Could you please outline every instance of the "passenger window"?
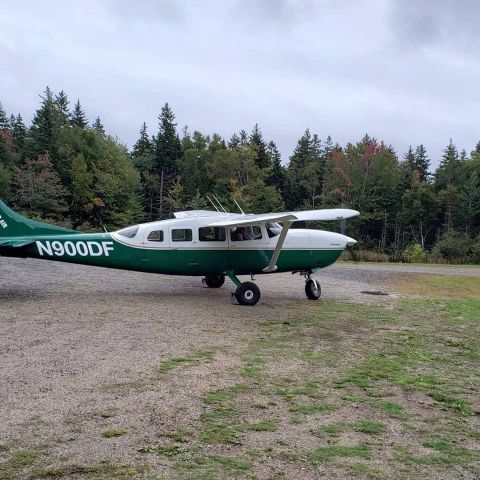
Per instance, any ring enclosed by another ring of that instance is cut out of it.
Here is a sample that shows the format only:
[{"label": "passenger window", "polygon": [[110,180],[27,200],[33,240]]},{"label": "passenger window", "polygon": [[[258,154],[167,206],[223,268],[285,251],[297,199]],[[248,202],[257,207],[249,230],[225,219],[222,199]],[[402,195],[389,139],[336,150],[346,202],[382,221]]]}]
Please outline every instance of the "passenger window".
[{"label": "passenger window", "polygon": [[163,242],[164,240],[164,234],[162,230],[158,230],[154,231],[151,231],[148,236],[147,239],[148,241],[153,242]]},{"label": "passenger window", "polygon": [[260,226],[254,225],[255,226],[237,227],[231,229],[231,241],[258,240],[262,238],[262,231]]},{"label": "passenger window", "polygon": [[172,241],[177,242],[181,242],[192,241],[192,230],[190,229],[172,229]]},{"label": "passenger window", "polygon": [[226,238],[225,233],[225,227],[200,227],[199,230],[199,241],[225,241]]}]

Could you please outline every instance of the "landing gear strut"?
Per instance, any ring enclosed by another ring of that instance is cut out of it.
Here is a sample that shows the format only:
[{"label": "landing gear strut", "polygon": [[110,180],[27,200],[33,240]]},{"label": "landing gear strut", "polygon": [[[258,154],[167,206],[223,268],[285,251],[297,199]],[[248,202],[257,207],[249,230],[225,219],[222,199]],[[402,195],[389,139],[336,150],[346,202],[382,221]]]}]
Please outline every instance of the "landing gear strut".
[{"label": "landing gear strut", "polygon": [[225,276],[223,275],[206,275],[202,280],[203,284],[207,286],[209,288],[219,288],[224,285],[225,280]]},{"label": "landing gear strut", "polygon": [[[236,291],[232,295],[232,302],[234,298],[241,305],[252,306],[256,304],[259,300],[261,296],[259,287],[251,281],[247,281],[242,283],[234,274],[227,274],[232,281],[237,287]],[[253,281],[253,275],[252,278]]]},{"label": "landing gear strut", "polygon": [[314,273],[311,270],[307,271],[295,271],[291,274],[298,273],[304,276],[306,281],[305,288],[305,292],[308,299],[313,300],[318,300],[321,295],[321,287],[319,282],[314,278],[312,278],[312,273]]}]

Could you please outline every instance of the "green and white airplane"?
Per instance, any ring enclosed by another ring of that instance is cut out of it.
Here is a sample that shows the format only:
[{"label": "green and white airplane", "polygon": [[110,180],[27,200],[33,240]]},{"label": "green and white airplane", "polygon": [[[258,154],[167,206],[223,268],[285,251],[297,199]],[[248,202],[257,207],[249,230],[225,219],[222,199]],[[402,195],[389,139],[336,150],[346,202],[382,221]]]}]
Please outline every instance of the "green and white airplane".
[{"label": "green and white airplane", "polygon": [[[203,283],[210,288],[220,288],[228,276],[237,287],[232,296],[240,305],[254,305],[260,300],[260,290],[253,281],[256,274],[269,274],[275,272],[290,272],[304,274],[306,281],[305,291],[308,299],[318,299],[321,294],[320,284],[311,274],[317,270],[333,264],[345,248],[356,243],[354,239],[338,233],[309,229],[289,229],[295,221],[341,221],[359,215],[358,211],[346,209],[332,209],[260,214],[229,213],[219,210],[215,204],[216,211],[201,210],[177,212],[174,219],[145,223],[109,233],[98,233],[88,234],[28,219],[14,212],[0,201],[0,255],[9,257],[32,258],[171,275],[203,276]],[[250,274],[252,281],[241,282],[236,275]]]}]

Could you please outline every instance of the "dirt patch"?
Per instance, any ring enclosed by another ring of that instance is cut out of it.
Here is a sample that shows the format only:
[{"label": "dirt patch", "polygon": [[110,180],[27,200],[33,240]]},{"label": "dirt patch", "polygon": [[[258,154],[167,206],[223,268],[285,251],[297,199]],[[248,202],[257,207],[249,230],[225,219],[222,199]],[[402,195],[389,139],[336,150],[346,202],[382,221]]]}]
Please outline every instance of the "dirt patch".
[{"label": "dirt patch", "polygon": [[[337,382],[369,354],[387,345],[389,336],[417,331],[415,323],[398,324],[395,313],[400,297],[364,295],[362,291],[384,290],[391,272],[343,265],[318,272],[324,296],[318,303],[306,300],[301,277],[284,274],[257,277],[263,298],[254,309],[230,304],[231,285],[218,289],[203,289],[199,278],[180,278],[101,269],[30,260],[0,259],[0,321],[2,332],[0,343],[1,388],[0,435],[0,472],[6,478],[38,477],[57,472],[57,477],[75,478],[161,475],[170,478],[194,477],[229,478],[256,475],[261,478],[309,478],[386,477],[393,473],[402,454],[408,471],[411,453],[394,449],[394,445],[416,445],[415,459],[435,453],[422,445],[416,426],[440,411],[425,393],[406,393],[402,387],[380,383],[367,395],[357,386]],[[358,421],[381,422],[380,434],[359,431]],[[463,343],[468,330],[449,331],[449,337]],[[444,465],[435,470],[446,478],[456,478]],[[471,470],[457,468],[467,479]],[[419,466],[426,476],[431,467]],[[469,449],[475,443],[469,435]]]}]

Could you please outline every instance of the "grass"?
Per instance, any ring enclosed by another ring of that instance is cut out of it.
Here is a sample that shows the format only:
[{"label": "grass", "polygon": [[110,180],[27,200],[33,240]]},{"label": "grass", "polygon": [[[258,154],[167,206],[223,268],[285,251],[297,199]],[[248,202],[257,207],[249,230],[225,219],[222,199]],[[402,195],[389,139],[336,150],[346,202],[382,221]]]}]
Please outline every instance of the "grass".
[{"label": "grass", "polygon": [[309,455],[309,459],[312,464],[326,463],[336,457],[342,457],[347,458],[351,457],[370,458],[372,453],[372,449],[368,444],[360,443],[353,446],[336,445],[332,446],[322,447],[315,450]]},{"label": "grass", "polygon": [[10,457],[4,462],[0,463],[0,478],[3,480],[11,480],[19,478],[22,478],[21,472],[28,468],[32,467],[37,460],[41,457],[41,452],[30,450],[18,450],[10,455]]},{"label": "grass", "polygon": [[393,288],[400,293],[404,293],[418,296],[445,299],[461,298],[480,299],[480,278],[455,275],[431,275],[420,274],[416,275],[410,275],[406,278],[399,280],[396,279],[393,284]]},{"label": "grass", "polygon": [[[138,457],[161,466],[165,478],[216,480],[227,478],[294,478],[300,471],[311,478],[439,478],[480,477],[478,452],[472,447],[480,441],[476,420],[475,399],[480,395],[478,362],[480,358],[479,301],[474,293],[471,298],[461,298],[480,287],[475,280],[472,289],[445,295],[445,291],[453,288],[452,280],[431,279],[425,284],[430,293],[421,297],[405,298],[388,307],[325,301],[309,304],[307,309],[295,316],[253,323],[239,333],[232,329],[235,348],[225,352],[241,367],[207,372],[204,385],[211,385],[209,391],[192,392],[192,409],[171,408],[169,421],[160,427],[162,442],[133,445]],[[186,390],[191,386],[183,376],[165,375],[172,371],[213,360],[212,350],[200,350],[184,356],[167,359],[158,367],[162,382]],[[98,466],[82,471],[72,466],[49,471],[49,477],[127,478],[128,467]],[[28,477],[27,466],[19,468],[10,477],[2,475],[5,462],[0,465],[0,478]],[[137,472],[130,477],[161,478]],[[11,456],[6,449],[0,456],[0,461]],[[282,473],[273,469],[272,465],[281,465]],[[462,290],[471,279],[458,284]],[[166,425],[176,426],[170,432]],[[412,287],[417,294],[422,289]]]},{"label": "grass", "polygon": [[314,403],[310,404],[295,404],[291,405],[289,409],[291,412],[304,414],[307,415],[316,413],[320,413],[329,412],[336,409],[336,405],[332,404],[324,403]]},{"label": "grass", "polygon": [[111,429],[107,429],[102,432],[102,436],[105,438],[110,438],[122,436],[127,433],[126,432],[126,431],[121,429],[113,428],[109,428]]},{"label": "grass", "polygon": [[173,357],[162,362],[156,369],[157,373],[163,374],[168,372],[178,367],[188,365],[194,365],[200,363],[204,361],[210,361],[214,358],[214,353],[209,350],[198,350],[190,355],[183,357]]}]

